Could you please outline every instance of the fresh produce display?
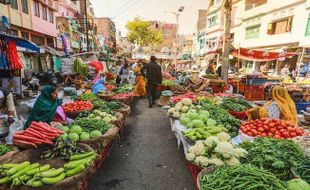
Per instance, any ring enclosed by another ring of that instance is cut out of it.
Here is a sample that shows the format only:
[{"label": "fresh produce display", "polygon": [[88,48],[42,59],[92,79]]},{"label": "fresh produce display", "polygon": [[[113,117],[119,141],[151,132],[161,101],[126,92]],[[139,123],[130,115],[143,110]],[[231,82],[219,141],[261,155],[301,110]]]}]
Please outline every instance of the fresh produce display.
[{"label": "fresh produce display", "polygon": [[181,100],[186,98],[187,99],[191,99],[193,103],[194,101],[195,103],[195,98],[194,93],[190,93],[192,92],[186,94],[173,97],[170,98],[170,102],[174,104],[175,104],[181,101]]},{"label": "fresh produce display", "polygon": [[118,87],[116,87],[113,91],[118,94],[125,94],[131,92],[133,89],[132,85],[128,84]]},{"label": "fresh produce display", "polygon": [[222,125],[217,125],[216,121],[210,118],[210,116],[209,112],[202,110],[198,111],[194,110],[190,110],[185,114],[182,115],[180,119],[181,124],[182,124],[188,128],[187,130],[183,131],[184,136],[193,141],[199,140],[203,140],[207,138],[215,135],[222,132],[228,132],[228,130]]},{"label": "fresh produce display", "polygon": [[277,178],[274,174],[264,169],[261,169],[254,166],[245,164],[246,165],[231,166],[221,167],[215,170],[214,172],[203,175],[199,180],[201,190],[287,190],[286,184],[282,181]]},{"label": "fresh produce display", "polygon": [[1,156],[11,151],[13,149],[5,144],[0,144],[0,156]]},{"label": "fresh produce display", "polygon": [[212,101],[211,101],[208,99],[204,99],[204,100],[199,102],[200,108],[200,109],[208,111],[210,113],[210,117],[215,120],[218,124],[223,125],[227,128],[231,136],[233,137],[237,135],[239,127],[241,124],[240,120],[237,119],[231,115],[224,109],[223,109],[217,105]]},{"label": "fresh produce display", "polygon": [[203,141],[196,141],[195,145],[189,148],[189,152],[186,155],[187,160],[191,161],[200,166],[205,167],[211,165],[219,166],[226,165],[240,165],[239,158],[247,156],[247,151],[241,148],[234,146],[230,141],[231,137],[226,133],[222,132],[215,135],[217,136],[212,136]]},{"label": "fresh produce display", "polygon": [[63,165],[63,167],[57,168],[53,168],[48,164],[42,166],[38,163],[31,163],[27,161],[17,164],[6,164],[0,165],[0,174],[1,172],[0,184],[10,183],[14,186],[19,186],[24,185],[35,188],[44,186],[45,185],[51,185],[56,184],[62,181],[67,177],[70,177],[78,174],[84,171],[90,165],[91,165],[96,157],[96,152],[86,152],[88,153],[77,154],[69,157],[69,162]]},{"label": "fresh produce display", "polygon": [[292,170],[296,164],[296,161],[303,157],[303,153],[299,145],[290,140],[285,140],[269,138],[257,138],[253,143],[249,142],[245,142],[240,145],[240,147],[244,148],[248,153],[247,157],[241,159],[242,163],[246,163],[254,165],[258,167],[262,167],[267,170],[273,173],[281,179],[284,180],[288,180],[293,178]]},{"label": "fresh produce display", "polygon": [[110,84],[106,84],[105,87],[106,90],[110,90],[113,91],[116,87],[114,85]]},{"label": "fresh produce display", "polygon": [[168,115],[175,118],[180,118],[182,113],[186,113],[191,109],[193,104],[192,105],[192,100],[188,98],[184,98],[176,104],[175,107],[170,108],[168,111]]},{"label": "fresh produce display", "polygon": [[109,102],[102,100],[95,100],[94,102],[93,100],[93,105],[97,108],[101,110],[117,110],[121,108],[122,106],[122,104],[118,102],[113,101]]},{"label": "fresh produce display", "polygon": [[42,153],[41,158],[42,159],[50,159],[54,158],[59,157],[65,160],[66,161],[68,161],[71,156],[78,154],[84,153],[84,152],[75,142],[67,141],[59,139],[54,145],[53,148],[46,151]]},{"label": "fresh produce display", "polygon": [[250,103],[245,100],[236,98],[222,98],[221,108],[222,107],[224,109],[232,111],[237,112],[245,111],[251,108],[253,106]]},{"label": "fresh produce display", "polygon": [[64,132],[43,122],[36,122],[34,120],[26,130],[20,132],[16,132],[13,136],[13,140],[14,144],[27,146],[36,147],[43,144],[53,145],[53,140],[57,138],[61,135],[65,133]]},{"label": "fresh produce display", "polygon": [[164,86],[168,86],[177,84],[172,80],[166,79],[163,79],[162,84]]},{"label": "fresh produce display", "polygon": [[303,129],[296,126],[289,122],[284,121],[280,120],[272,120],[264,118],[259,119],[254,121],[250,121],[243,123],[240,129],[242,132],[250,136],[257,137],[271,137],[279,139],[286,139],[304,135],[306,136],[307,134]]},{"label": "fresh produce display", "polygon": [[117,94],[113,96],[112,95],[112,99],[117,100],[121,100],[130,98],[135,96],[135,93],[129,92],[131,93],[121,94]]},{"label": "fresh produce display", "polygon": [[110,114],[106,112],[101,111],[97,109],[95,110],[93,110],[91,114],[88,115],[88,118],[92,119],[94,118],[98,120],[101,120],[107,123],[111,123],[116,121],[118,119],[115,116]]},{"label": "fresh produce display", "polygon": [[87,92],[85,93],[80,96],[76,97],[77,100],[83,100],[84,101],[97,99],[98,97],[94,94],[90,92]]},{"label": "fresh produce display", "polygon": [[298,160],[295,168],[294,169],[295,175],[296,175],[307,182],[310,183],[310,158],[305,156],[305,157],[302,158]]},{"label": "fresh produce display", "polygon": [[63,107],[63,108],[66,113],[71,112],[79,112],[88,110],[92,110],[93,108],[93,107],[92,103],[88,102],[89,101],[84,101],[76,100],[76,101],[69,103],[65,104]]},{"label": "fresh produce display", "polygon": [[96,138],[100,136],[106,132],[111,126],[105,122],[105,121],[94,118],[90,118],[86,117],[87,118],[77,118],[74,123],[70,124],[70,126],[66,128],[62,129],[68,134],[61,137],[70,140],[75,141],[82,140],[86,140]]}]

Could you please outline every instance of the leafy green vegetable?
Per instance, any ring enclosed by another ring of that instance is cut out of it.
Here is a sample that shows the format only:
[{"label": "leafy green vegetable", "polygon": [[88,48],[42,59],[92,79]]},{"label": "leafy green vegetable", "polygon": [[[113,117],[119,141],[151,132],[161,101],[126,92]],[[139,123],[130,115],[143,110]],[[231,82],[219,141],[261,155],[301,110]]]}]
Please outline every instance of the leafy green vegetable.
[{"label": "leafy green vegetable", "polygon": [[303,157],[303,158],[298,160],[297,163],[296,168],[294,168],[294,172],[301,178],[307,182],[310,183],[310,158],[308,157]]},{"label": "leafy green vegetable", "polygon": [[97,130],[101,132],[102,134],[106,132],[111,126],[105,122],[101,120],[99,120],[95,118],[77,118],[73,124],[71,125],[76,125],[80,126],[83,130],[85,132],[91,133],[92,131]]},{"label": "leafy green vegetable", "polygon": [[91,93],[85,93],[80,96],[75,97],[76,100],[84,100],[84,101],[97,99],[98,98],[95,94]]},{"label": "leafy green vegetable", "polygon": [[288,182],[288,190],[310,190],[310,185],[306,182],[301,179],[294,179],[289,181]]},{"label": "leafy green vegetable", "polygon": [[223,98],[222,101],[221,106],[223,109],[232,111],[239,112],[244,111],[252,107],[250,103],[245,100],[241,99],[233,98]]},{"label": "leafy green vegetable", "polygon": [[229,167],[228,166],[224,167],[221,167],[215,170],[213,173],[207,174],[199,178],[199,182],[202,190],[220,190],[218,189],[225,190],[256,190],[287,190],[285,183],[280,180],[273,174],[265,169],[261,169],[251,165],[246,164],[242,165]]},{"label": "leafy green vegetable", "polygon": [[4,144],[0,144],[0,156],[1,156],[7,153],[8,151],[9,153],[12,149],[8,146]]},{"label": "leafy green vegetable", "polygon": [[252,164],[258,167],[262,167],[270,171],[276,175],[283,180],[288,180],[293,178],[292,169],[296,164],[296,160],[303,158],[303,153],[299,145],[294,142],[290,140],[284,140],[269,138],[257,138],[253,143],[249,142],[245,142],[240,145],[242,148],[246,149],[249,153],[247,157],[241,160],[242,163],[247,163]]}]

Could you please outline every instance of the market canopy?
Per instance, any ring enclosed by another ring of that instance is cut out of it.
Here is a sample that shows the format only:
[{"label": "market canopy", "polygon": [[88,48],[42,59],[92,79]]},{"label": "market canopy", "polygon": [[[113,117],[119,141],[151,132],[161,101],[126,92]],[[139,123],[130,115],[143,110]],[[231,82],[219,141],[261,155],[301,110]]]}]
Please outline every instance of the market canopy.
[{"label": "market canopy", "polygon": [[0,38],[1,40],[10,41],[15,41],[16,45],[16,46],[24,48],[27,50],[33,51],[39,53],[40,53],[40,47],[35,44],[31,42],[26,39],[20,37],[7,34],[1,33],[0,34]]},{"label": "market canopy", "polygon": [[269,61],[286,58],[290,58],[296,55],[297,55],[297,53],[287,52],[270,52],[264,51],[250,50],[245,48],[241,48],[238,50],[239,49],[235,49],[232,53],[233,56],[243,60],[249,61],[253,61],[260,62]]}]

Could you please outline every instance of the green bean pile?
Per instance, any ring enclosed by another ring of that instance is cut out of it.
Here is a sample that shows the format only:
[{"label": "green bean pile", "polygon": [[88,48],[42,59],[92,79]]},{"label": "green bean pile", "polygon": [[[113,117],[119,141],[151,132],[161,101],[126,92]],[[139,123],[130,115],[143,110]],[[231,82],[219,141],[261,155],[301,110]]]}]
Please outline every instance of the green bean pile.
[{"label": "green bean pile", "polygon": [[204,175],[199,179],[201,190],[287,190],[285,183],[281,181],[274,175],[270,172],[266,170],[257,168],[257,167],[245,164],[245,165],[236,166],[232,167],[221,167],[217,169],[212,173]]},{"label": "green bean pile", "polygon": [[8,151],[9,153],[12,149],[6,145],[4,144],[0,144],[0,156],[1,156],[7,153]]}]

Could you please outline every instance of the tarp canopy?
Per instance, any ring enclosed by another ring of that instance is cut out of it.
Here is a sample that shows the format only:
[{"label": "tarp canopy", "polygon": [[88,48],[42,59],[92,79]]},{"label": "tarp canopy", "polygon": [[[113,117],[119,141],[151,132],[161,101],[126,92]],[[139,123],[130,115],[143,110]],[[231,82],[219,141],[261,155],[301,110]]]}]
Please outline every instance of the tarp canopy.
[{"label": "tarp canopy", "polygon": [[10,41],[15,41],[16,45],[16,46],[24,48],[27,50],[29,50],[35,52],[40,53],[40,47],[33,43],[23,38],[7,34],[1,33],[0,34],[0,38],[1,40]]},{"label": "tarp canopy", "polygon": [[55,49],[51,47],[44,45],[46,46],[40,46],[40,49],[41,47],[44,51],[44,53],[48,53],[54,55],[60,56],[61,57],[66,55],[63,53],[63,52],[55,50]]},{"label": "tarp canopy", "polygon": [[290,58],[296,55],[297,55],[297,53],[285,52],[271,52],[263,51],[251,50],[244,48],[240,48],[240,54],[237,49],[232,52],[232,54],[233,56],[243,60],[250,61],[260,62],[269,61],[286,58]]}]

